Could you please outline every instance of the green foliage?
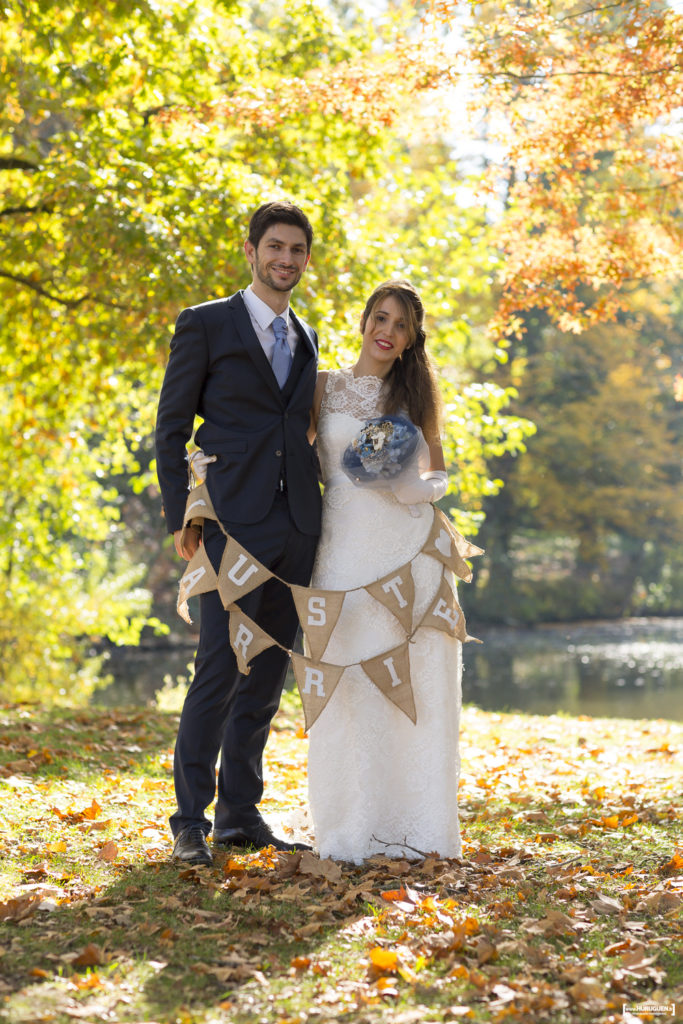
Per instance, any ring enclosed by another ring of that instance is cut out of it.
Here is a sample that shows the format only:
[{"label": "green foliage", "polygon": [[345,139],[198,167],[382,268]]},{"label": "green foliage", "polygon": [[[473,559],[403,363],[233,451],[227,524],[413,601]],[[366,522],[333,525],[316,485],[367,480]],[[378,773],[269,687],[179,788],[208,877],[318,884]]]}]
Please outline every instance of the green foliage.
[{"label": "green foliage", "polygon": [[[291,196],[309,212],[316,234],[312,264],[296,297],[296,306],[320,331],[325,366],[349,363],[358,344],[357,324],[364,297],[383,277],[409,275],[424,292],[434,353],[442,369],[449,417],[446,442],[461,526],[471,531],[481,517],[482,500],[500,486],[488,474],[487,461],[500,450],[522,450],[528,427],[521,417],[505,418],[509,388],[472,382],[471,363],[495,357],[485,333],[492,268],[485,218],[471,198],[462,204],[457,170],[438,147],[413,142],[413,119],[394,129],[372,111],[398,73],[382,62],[415,14],[410,6],[394,9],[378,27],[354,10],[305,0],[284,4],[106,1],[98,5],[18,3],[6,9],[0,28],[0,83],[5,101],[0,116],[0,354],[4,370],[0,421],[8,441],[0,456],[5,492],[0,534],[8,643],[19,643],[5,685],[22,678],[35,694],[59,690],[94,637],[133,643],[143,625],[149,598],[141,591],[146,561],[126,515],[131,491],[145,489],[154,480],[148,445],[172,324],[181,307],[232,292],[248,280],[241,244],[250,212],[266,198]],[[350,60],[367,61],[367,71],[344,78]],[[345,92],[329,85],[337,72]]]}]

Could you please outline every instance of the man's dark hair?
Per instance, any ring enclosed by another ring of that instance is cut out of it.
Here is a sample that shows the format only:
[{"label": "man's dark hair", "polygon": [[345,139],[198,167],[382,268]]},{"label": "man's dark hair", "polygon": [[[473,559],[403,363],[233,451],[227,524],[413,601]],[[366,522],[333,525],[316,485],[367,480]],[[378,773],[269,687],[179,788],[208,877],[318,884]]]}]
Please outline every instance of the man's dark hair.
[{"label": "man's dark hair", "polygon": [[261,239],[270,226],[277,223],[283,223],[300,227],[305,234],[307,246],[307,252],[311,251],[313,236],[313,229],[308,219],[301,209],[287,200],[268,202],[259,207],[253,215],[249,223],[248,239],[256,249]]}]

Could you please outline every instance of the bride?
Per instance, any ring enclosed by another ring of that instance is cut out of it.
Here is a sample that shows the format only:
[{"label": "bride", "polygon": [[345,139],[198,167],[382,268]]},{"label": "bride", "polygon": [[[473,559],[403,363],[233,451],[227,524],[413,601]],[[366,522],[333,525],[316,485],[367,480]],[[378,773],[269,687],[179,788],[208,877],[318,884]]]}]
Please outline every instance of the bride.
[{"label": "bride", "polygon": [[[418,292],[407,281],[393,280],[380,285],[369,298],[361,319],[362,350],[354,367],[319,373],[312,417],[312,433],[316,431],[324,483],[323,526],[311,586],[328,590],[349,590],[323,658],[328,663],[344,665],[369,659],[404,642],[406,633],[392,613],[361,588],[411,561],[415,588],[414,625],[420,621],[439,587],[443,566],[427,555],[420,553],[434,520],[431,503],[445,494],[447,478],[439,435],[439,402],[435,375],[425,348],[424,311]],[[461,642],[443,631],[420,626],[410,644],[410,668],[417,719],[415,724],[372,683],[358,664],[347,667],[326,708],[311,726],[309,753],[309,798],[319,856],[359,863],[375,853],[409,857],[430,851],[449,858],[460,854],[457,796],[459,772],[459,722],[461,698]],[[365,489],[349,480],[341,470],[341,456],[367,419],[394,413],[406,414],[422,431],[429,446],[429,471],[408,470],[392,490]]]}]

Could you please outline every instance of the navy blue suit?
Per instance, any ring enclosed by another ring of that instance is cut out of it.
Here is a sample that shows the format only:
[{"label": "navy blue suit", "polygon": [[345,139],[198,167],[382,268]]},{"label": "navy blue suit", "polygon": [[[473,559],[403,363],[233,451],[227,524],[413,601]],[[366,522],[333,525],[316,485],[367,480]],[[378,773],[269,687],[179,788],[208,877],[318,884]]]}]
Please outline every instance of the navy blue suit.
[{"label": "navy blue suit", "polygon": [[[288,379],[281,391],[253,328],[241,292],[230,297],[186,309],[178,317],[159,403],[156,431],[157,469],[168,528],[172,533],[182,527],[187,495],[186,447],[197,415],[204,419],[196,434],[197,444],[218,460],[208,466],[207,486],[222,526],[257,559],[288,583],[308,585],[320,528],[321,507],[316,455],[306,437],[317,372],[317,335],[308,325],[290,313],[298,334],[297,348]],[[215,817],[215,828],[243,827],[258,822],[262,792],[262,756],[272,717],[278,708],[287,668],[287,655],[275,646],[255,657],[249,675],[241,675],[229,642],[228,617],[216,590],[200,596],[200,637],[193,680],[186,695],[176,743],[174,775],[178,807],[170,822],[175,835],[187,825],[200,824],[208,835],[211,825],[204,813],[216,794],[215,767],[220,751],[221,761]],[[299,623],[289,589],[273,579],[239,600],[243,610],[284,647],[292,647]],[[225,539],[215,524],[206,522],[202,541],[216,571],[219,565]]]}]

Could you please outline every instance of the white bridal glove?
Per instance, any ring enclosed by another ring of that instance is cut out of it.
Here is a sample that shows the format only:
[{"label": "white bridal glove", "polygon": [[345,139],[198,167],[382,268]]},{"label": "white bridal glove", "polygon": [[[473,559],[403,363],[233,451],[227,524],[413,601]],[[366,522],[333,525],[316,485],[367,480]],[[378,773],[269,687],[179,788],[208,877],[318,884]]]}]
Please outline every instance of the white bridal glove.
[{"label": "white bridal glove", "polygon": [[212,463],[216,461],[216,456],[207,456],[201,448],[200,448],[187,457],[191,474],[194,479],[194,486],[199,486],[206,478],[208,464]]},{"label": "white bridal glove", "polygon": [[444,471],[434,471],[425,472],[418,477],[404,481],[398,480],[392,489],[398,501],[403,504],[412,505],[427,502],[436,502],[445,495],[448,485],[448,474]]}]

